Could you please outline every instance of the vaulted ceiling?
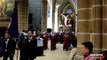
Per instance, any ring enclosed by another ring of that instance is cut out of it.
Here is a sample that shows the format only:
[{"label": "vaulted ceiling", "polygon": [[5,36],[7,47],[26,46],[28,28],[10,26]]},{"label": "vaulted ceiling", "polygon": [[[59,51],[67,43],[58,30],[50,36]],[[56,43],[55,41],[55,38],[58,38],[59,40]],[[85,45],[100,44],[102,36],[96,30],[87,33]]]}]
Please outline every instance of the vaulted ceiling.
[{"label": "vaulted ceiling", "polygon": [[75,6],[76,8],[75,0],[62,0],[60,4],[59,11],[59,16],[61,13],[65,13],[67,9],[71,9],[73,12],[72,14],[74,17],[75,13],[75,8],[76,10]]}]

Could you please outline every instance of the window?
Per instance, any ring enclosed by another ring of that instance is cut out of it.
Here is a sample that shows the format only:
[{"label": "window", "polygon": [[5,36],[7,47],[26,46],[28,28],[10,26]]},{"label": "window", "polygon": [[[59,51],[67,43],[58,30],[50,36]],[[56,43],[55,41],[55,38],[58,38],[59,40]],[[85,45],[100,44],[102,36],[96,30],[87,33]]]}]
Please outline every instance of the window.
[{"label": "window", "polygon": [[72,14],[72,10],[71,9],[67,9],[66,12],[68,14]]}]

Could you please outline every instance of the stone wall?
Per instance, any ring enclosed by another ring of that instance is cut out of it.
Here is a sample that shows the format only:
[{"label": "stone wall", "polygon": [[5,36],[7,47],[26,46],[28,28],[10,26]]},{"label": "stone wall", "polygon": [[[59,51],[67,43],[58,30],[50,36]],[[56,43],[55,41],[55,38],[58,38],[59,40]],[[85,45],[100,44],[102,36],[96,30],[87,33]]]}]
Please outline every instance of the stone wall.
[{"label": "stone wall", "polygon": [[105,0],[78,0],[78,24],[77,28],[78,26],[77,38],[78,42],[77,40],[78,44],[78,49],[77,53],[78,55],[82,55],[80,49],[82,41],[83,42],[87,41],[91,41],[93,43],[94,47],[94,53],[98,53],[102,50],[107,50],[107,39],[106,41],[107,37],[107,20],[106,22],[107,18],[107,12],[106,14],[107,6],[106,8],[107,1]]}]

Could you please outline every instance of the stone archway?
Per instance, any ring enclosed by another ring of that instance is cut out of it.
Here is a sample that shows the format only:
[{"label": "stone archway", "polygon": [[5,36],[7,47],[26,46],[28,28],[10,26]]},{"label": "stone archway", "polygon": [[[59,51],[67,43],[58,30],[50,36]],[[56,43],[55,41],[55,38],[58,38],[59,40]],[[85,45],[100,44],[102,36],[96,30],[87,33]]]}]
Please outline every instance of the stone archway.
[{"label": "stone archway", "polygon": [[[75,9],[73,4],[71,4],[71,1],[68,0],[67,1],[63,0],[62,4],[61,5],[59,9],[59,29],[61,31],[62,30],[62,31],[65,30],[65,31],[71,31],[71,29],[68,29],[68,27],[63,25],[64,24],[64,17],[61,16],[63,14],[63,15],[68,15],[69,17],[65,16],[66,18],[65,19],[68,19],[71,20],[73,22],[73,24],[72,23],[73,27],[72,28],[73,28],[73,31],[75,31],[75,15],[77,14],[75,13]],[[73,12],[71,14],[67,14],[67,10],[70,9]],[[66,25],[66,23],[65,24]],[[66,22],[66,21],[65,21]]]}]

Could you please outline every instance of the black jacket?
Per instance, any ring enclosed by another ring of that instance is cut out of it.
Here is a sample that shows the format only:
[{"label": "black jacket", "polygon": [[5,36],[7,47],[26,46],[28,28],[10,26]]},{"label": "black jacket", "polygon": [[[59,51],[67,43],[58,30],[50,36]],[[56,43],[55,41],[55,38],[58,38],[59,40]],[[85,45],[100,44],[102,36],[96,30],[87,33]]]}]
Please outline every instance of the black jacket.
[{"label": "black jacket", "polygon": [[[22,39],[24,38],[20,38],[19,46],[20,48],[20,52],[21,56],[23,56],[29,58],[36,58],[37,54],[37,42],[35,38],[36,37],[32,37],[31,41],[29,43],[29,37],[27,35],[27,38]],[[23,37],[24,37],[24,36],[23,35]]]},{"label": "black jacket", "polygon": [[16,42],[13,38],[9,38],[9,40],[6,48],[6,42],[7,41],[3,40],[3,51],[4,53],[13,54],[15,53],[16,43]]},{"label": "black jacket", "polygon": [[3,44],[1,38],[0,40],[0,57],[4,56],[3,55]]},{"label": "black jacket", "polygon": [[25,47],[27,55],[29,58],[36,58],[37,52],[37,41],[33,36],[32,39],[29,43],[29,39],[28,37],[25,41]]}]

